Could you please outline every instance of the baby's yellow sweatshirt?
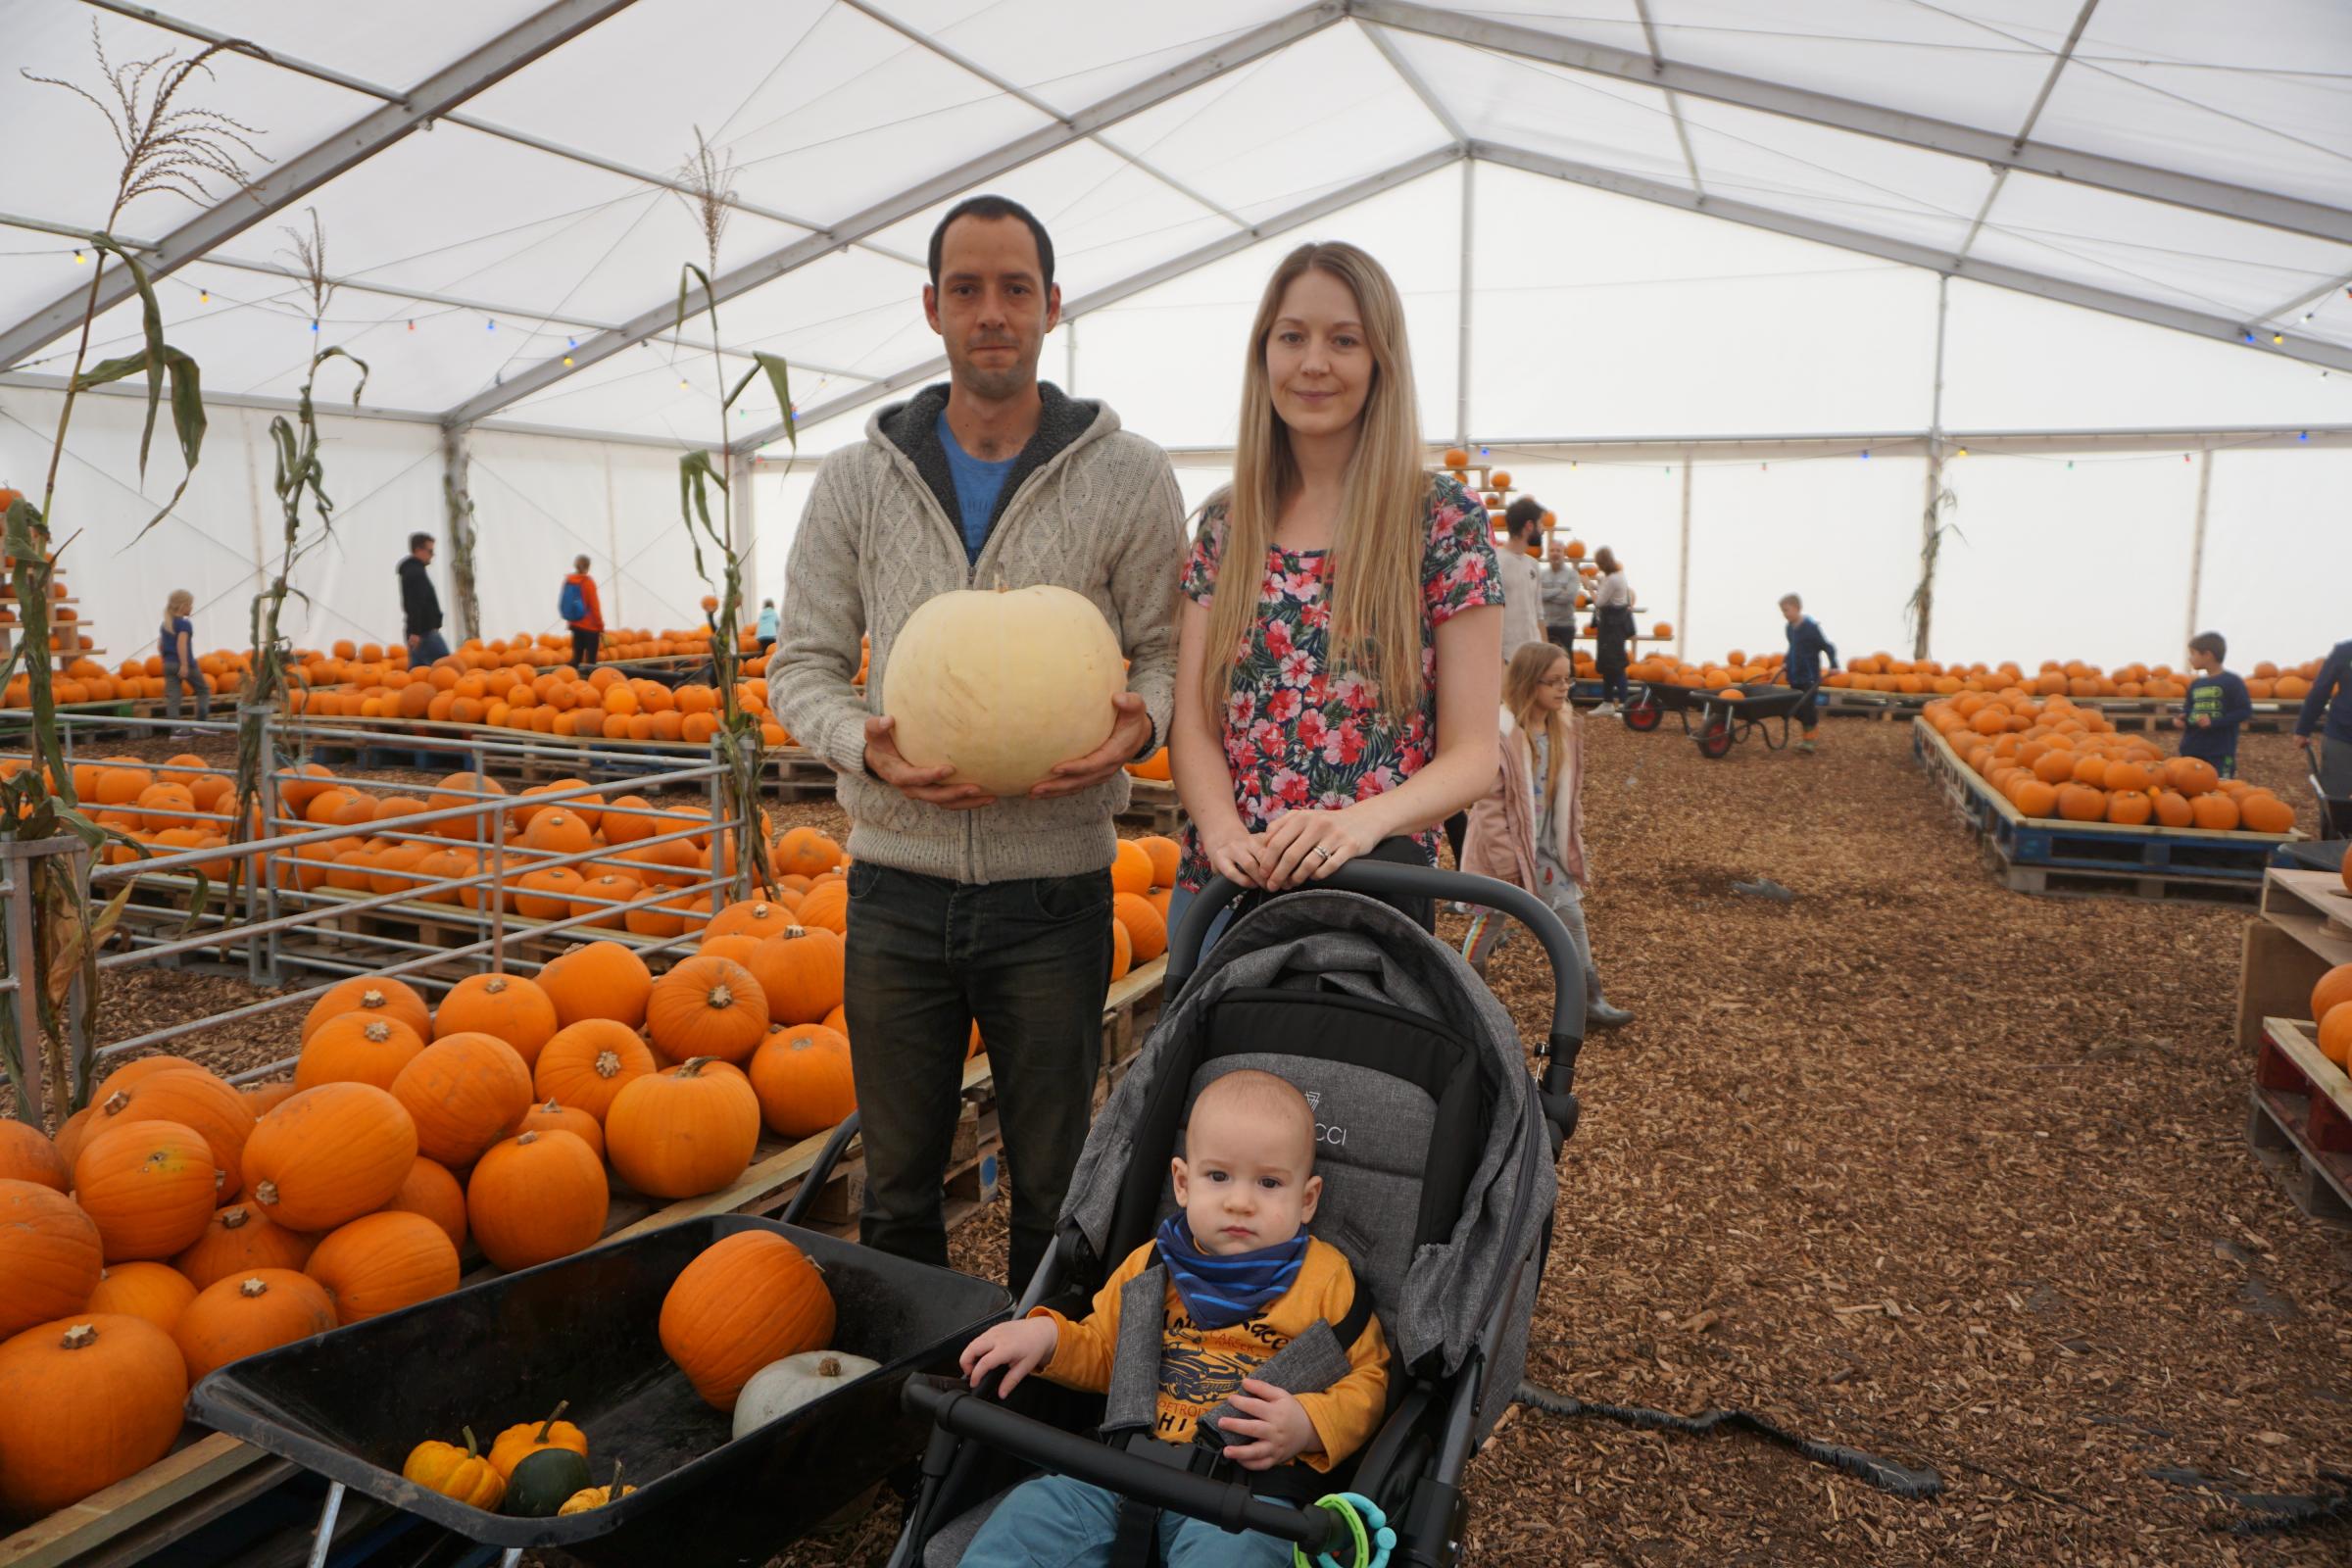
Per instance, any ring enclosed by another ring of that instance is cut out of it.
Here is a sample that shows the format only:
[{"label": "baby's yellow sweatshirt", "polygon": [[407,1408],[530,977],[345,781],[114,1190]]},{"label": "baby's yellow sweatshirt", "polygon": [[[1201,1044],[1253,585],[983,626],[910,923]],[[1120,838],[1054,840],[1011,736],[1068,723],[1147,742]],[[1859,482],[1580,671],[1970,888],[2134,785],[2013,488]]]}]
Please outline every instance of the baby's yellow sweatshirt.
[{"label": "baby's yellow sweatshirt", "polygon": [[[1311,1237],[1292,1288],[1253,1317],[1227,1327],[1203,1330],[1193,1323],[1173,1283],[1165,1290],[1156,1438],[1171,1443],[1189,1443],[1198,1420],[1234,1393],[1256,1368],[1319,1319],[1337,1328],[1352,1304],[1356,1284],[1344,1253]],[[1298,1456],[1301,1462],[1326,1471],[1371,1438],[1384,1410],[1389,1355],[1378,1320],[1370,1318],[1354,1344],[1346,1348],[1351,1371],[1326,1390],[1296,1396],[1314,1428],[1321,1446]],[[1076,1321],[1044,1306],[1030,1315],[1053,1318],[1056,1329],[1055,1349],[1041,1374],[1059,1385],[1084,1392],[1106,1393],[1119,1334],[1121,1291],[1150,1264],[1152,1243],[1130,1253],[1096,1296],[1090,1316]]]}]

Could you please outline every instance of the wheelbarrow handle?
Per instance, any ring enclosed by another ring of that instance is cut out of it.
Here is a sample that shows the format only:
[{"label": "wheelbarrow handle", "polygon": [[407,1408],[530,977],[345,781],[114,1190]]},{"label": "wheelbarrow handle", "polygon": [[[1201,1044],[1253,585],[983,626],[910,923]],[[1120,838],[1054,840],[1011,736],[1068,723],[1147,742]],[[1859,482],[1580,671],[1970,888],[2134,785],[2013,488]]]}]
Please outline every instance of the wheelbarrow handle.
[{"label": "wheelbarrow handle", "polygon": [[917,1375],[905,1383],[901,1399],[908,1412],[955,1436],[980,1443],[1044,1469],[1235,1532],[1260,1533],[1302,1547],[1310,1554],[1351,1554],[1351,1539],[1345,1520],[1322,1508],[1297,1508],[1260,1500],[1240,1483],[1216,1481],[1142,1457],[995,1404],[954,1379]]}]

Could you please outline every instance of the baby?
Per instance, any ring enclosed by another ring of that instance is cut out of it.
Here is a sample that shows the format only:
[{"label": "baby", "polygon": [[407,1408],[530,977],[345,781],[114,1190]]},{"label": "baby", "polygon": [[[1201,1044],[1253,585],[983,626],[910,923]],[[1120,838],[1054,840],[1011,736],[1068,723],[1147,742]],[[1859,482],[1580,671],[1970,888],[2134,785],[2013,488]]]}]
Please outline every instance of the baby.
[{"label": "baby", "polygon": [[[1214,1424],[1227,1460],[1250,1473],[1295,1463],[1325,1472],[1370,1439],[1385,1409],[1388,1351],[1378,1322],[1370,1319],[1347,1350],[1349,1372],[1322,1391],[1295,1395],[1250,1374],[1318,1319],[1337,1328],[1352,1306],[1356,1286],[1345,1255],[1305,1232],[1320,1200],[1321,1178],[1313,1174],[1313,1111],[1296,1087],[1269,1073],[1240,1069],[1214,1080],[1197,1097],[1187,1128],[1186,1156],[1170,1161],[1178,1213],[1164,1220],[1154,1241],[1130,1253],[1096,1296],[1090,1316],[1075,1322],[1049,1308],[991,1329],[966,1347],[960,1365],[974,1383],[1001,1366],[1006,1394],[1033,1370],[1065,1388],[1106,1392],[1118,1342],[1122,1289],[1156,1260],[1165,1267],[1155,1437],[1173,1444],[1190,1444],[1202,1417],[1227,1401],[1232,1411]],[[961,1559],[965,1568],[1110,1564],[1120,1500],[1112,1492],[1050,1474],[1017,1487],[989,1519]],[[1266,1536],[1226,1534],[1215,1526],[1165,1512],[1158,1523],[1160,1554],[1169,1568],[1289,1563],[1293,1547]]]}]

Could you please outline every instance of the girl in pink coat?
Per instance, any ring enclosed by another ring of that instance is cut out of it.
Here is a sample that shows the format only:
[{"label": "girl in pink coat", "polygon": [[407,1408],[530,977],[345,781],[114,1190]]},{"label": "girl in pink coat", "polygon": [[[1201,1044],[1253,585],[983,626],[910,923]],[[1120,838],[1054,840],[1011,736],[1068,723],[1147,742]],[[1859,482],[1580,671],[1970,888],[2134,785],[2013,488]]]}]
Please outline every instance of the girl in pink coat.
[{"label": "girl in pink coat", "polygon": [[[1567,651],[1541,641],[1520,647],[1506,670],[1496,783],[1489,796],[1472,807],[1461,858],[1462,869],[1512,883],[1547,903],[1567,928],[1584,968],[1588,1026],[1613,1027],[1631,1020],[1632,1013],[1605,1001],[1593,966],[1581,898],[1590,878],[1583,833],[1581,722],[1568,700],[1574,674]],[[1476,911],[1463,956],[1481,974],[1504,932],[1505,918],[1489,911]]]}]

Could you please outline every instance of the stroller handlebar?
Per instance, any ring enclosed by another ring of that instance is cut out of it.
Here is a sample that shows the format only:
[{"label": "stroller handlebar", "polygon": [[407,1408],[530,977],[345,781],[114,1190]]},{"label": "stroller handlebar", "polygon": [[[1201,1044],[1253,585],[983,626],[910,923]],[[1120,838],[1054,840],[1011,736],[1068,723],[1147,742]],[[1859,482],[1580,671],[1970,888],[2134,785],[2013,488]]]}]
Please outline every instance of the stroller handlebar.
[{"label": "stroller handlebar", "polygon": [[917,1375],[905,1383],[901,1399],[908,1412],[956,1437],[972,1440],[1061,1475],[1226,1529],[1266,1535],[1303,1547],[1309,1555],[1345,1551],[1351,1544],[1345,1521],[1320,1508],[1297,1508],[1260,1500],[1240,1483],[1217,1481],[1130,1453],[1019,1413],[976,1395],[957,1380]]},{"label": "stroller handlebar", "polygon": [[[1574,1062],[1584,1037],[1586,976],[1566,928],[1546,904],[1526,891],[1496,879],[1431,867],[1361,858],[1350,860],[1311,885],[1382,898],[1418,896],[1436,903],[1451,900],[1488,907],[1521,922],[1544,948],[1555,983],[1544,1084],[1546,1093],[1566,1096],[1572,1087]],[[1180,925],[1169,936],[1165,995],[1176,998],[1198,965],[1210,928],[1219,913],[1247,890],[1220,876],[1214,876],[1191,903]]]}]

